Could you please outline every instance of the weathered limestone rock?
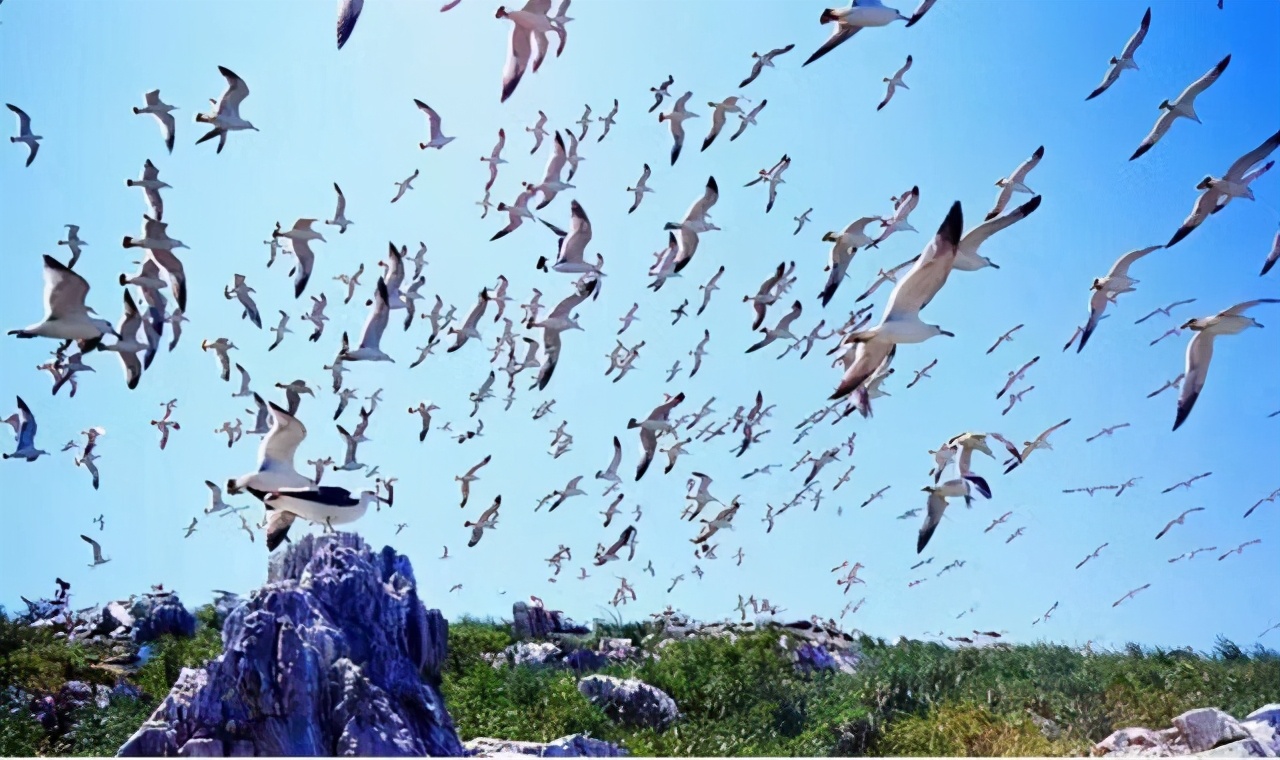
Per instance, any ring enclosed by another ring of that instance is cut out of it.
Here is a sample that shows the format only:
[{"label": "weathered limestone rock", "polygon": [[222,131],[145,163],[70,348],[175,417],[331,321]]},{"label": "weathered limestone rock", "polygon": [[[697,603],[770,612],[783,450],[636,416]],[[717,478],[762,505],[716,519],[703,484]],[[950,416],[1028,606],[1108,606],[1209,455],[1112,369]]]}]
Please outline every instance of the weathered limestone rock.
[{"label": "weathered limestone rock", "polygon": [[1227,743],[1250,738],[1250,734],[1230,715],[1216,708],[1201,708],[1187,712],[1174,718],[1172,723],[1192,752],[1198,753],[1206,751]]},{"label": "weathered limestone rock", "polygon": [[603,709],[612,720],[632,726],[663,731],[679,718],[679,710],[674,700],[660,689],[635,679],[622,679],[601,675],[592,675],[578,681],[578,689],[593,704]]},{"label": "weathered limestone rock", "polygon": [[200,670],[186,669],[147,723],[120,749],[120,756],[207,756],[460,755],[463,750],[437,687],[447,644],[447,624],[437,610],[427,610],[418,597],[412,566],[389,547],[375,553],[357,535],[340,533],[320,536],[306,535],[272,560],[267,583],[230,614],[223,629],[224,654]]}]

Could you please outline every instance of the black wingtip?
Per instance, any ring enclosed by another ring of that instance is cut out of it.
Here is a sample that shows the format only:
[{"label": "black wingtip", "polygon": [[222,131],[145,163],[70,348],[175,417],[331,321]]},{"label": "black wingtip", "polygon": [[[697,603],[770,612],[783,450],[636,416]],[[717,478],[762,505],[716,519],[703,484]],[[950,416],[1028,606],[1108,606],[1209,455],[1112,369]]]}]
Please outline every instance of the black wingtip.
[{"label": "black wingtip", "polygon": [[938,231],[938,235],[950,245],[958,245],[962,233],[963,223],[962,207],[960,201],[955,201],[949,210],[947,215]]},{"label": "black wingtip", "polygon": [[1024,217],[1031,214],[1033,212],[1041,206],[1042,196],[1036,195],[1022,206],[1020,210]]}]

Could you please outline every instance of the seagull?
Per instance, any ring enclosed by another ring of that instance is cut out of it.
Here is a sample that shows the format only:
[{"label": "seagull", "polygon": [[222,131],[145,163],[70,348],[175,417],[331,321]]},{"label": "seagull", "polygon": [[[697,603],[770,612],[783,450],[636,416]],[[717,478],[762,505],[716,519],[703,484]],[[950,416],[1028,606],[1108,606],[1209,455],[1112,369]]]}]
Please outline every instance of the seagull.
[{"label": "seagull", "polygon": [[246,318],[260,330],[262,326],[261,319],[258,307],[252,298],[250,294],[256,292],[253,288],[247,285],[245,276],[240,274],[234,274],[234,285],[229,289],[224,286],[224,297],[229,300],[234,296],[243,308],[242,318]]},{"label": "seagull", "polygon": [[[1008,511],[998,518],[995,519],[984,531],[984,533],[988,533],[997,526],[1004,523],[1013,513],[1012,511]],[[917,509],[912,511],[918,511]]]},{"label": "seagull", "polygon": [[1212,69],[1190,85],[1173,101],[1163,100],[1158,108],[1162,112],[1151,130],[1129,160],[1134,160],[1146,153],[1165,135],[1178,117],[1189,118],[1197,123],[1201,123],[1194,107],[1196,98],[1216,81],[1229,65],[1231,58],[1229,53]]},{"label": "seagull", "polygon": [[1135,291],[1134,287],[1139,281],[1128,277],[1128,268],[1139,259],[1165,246],[1150,246],[1124,254],[1113,264],[1107,275],[1101,278],[1095,278],[1091,286],[1090,309],[1090,318],[1083,328],[1077,346],[1077,354],[1082,350],[1103,316],[1103,312],[1111,301],[1118,295]]},{"label": "seagull", "polygon": [[961,496],[968,498],[970,488],[968,482],[963,479],[953,479],[936,486],[927,486],[921,489],[929,494],[927,502],[927,514],[918,535],[917,546],[917,554],[920,554],[927,545],[941,520],[947,505],[947,498]]},{"label": "seagull", "polygon": [[35,461],[40,455],[48,455],[49,452],[35,448],[35,437],[37,430],[37,423],[30,409],[21,397],[17,397],[18,414],[16,422],[17,426],[16,445],[13,453],[0,455],[4,459],[23,459],[29,462]]},{"label": "seagull", "polygon": [[1180,525],[1184,524],[1186,516],[1191,513],[1206,510],[1202,507],[1198,507],[1183,511],[1180,515],[1167,523],[1159,532],[1155,538],[1157,540],[1164,536],[1175,524]]},{"label": "seagull", "polygon": [[1158,308],[1141,318],[1135,321],[1135,324],[1139,324],[1158,314],[1162,314],[1167,317],[1170,316],[1170,311],[1177,306],[1193,303],[1197,300],[1193,298],[1173,302],[1166,307]]},{"label": "seagull", "polygon": [[613,440],[613,455],[610,463],[607,469],[599,471],[595,474],[595,479],[602,479],[614,484],[621,483],[621,478],[617,475],[617,470],[620,464],[622,455],[622,450],[621,443],[618,437],[614,435]]},{"label": "seagull", "polygon": [[323,524],[330,530],[334,525],[354,522],[364,515],[369,505],[383,501],[374,491],[364,491],[356,498],[347,489],[329,486],[311,486],[300,488],[284,488],[269,492],[250,487],[250,493],[261,500],[269,511],[266,542],[268,550],[272,551],[284,541],[293,522],[298,517],[316,524]]},{"label": "seagull", "polygon": [[649,112],[651,113],[661,105],[663,99],[670,95],[669,88],[674,82],[674,77],[669,75],[663,83],[658,87],[652,87],[648,89],[655,94],[655,103],[650,107]]},{"label": "seagull", "polygon": [[582,129],[581,134],[578,135],[578,140],[585,139],[589,127],[592,122],[591,117],[592,110],[590,105],[588,104],[584,106],[585,110],[583,115],[576,123],[580,125]]},{"label": "seagull", "polygon": [[777,185],[785,182],[781,177],[792,161],[788,155],[784,155],[776,165],[767,171],[761,171],[757,179],[748,182],[745,186],[750,186],[762,181],[767,183],[769,187],[769,194],[766,209],[766,213],[770,212],[776,199]]},{"label": "seagull", "polygon": [[760,105],[756,106],[747,113],[736,115],[739,120],[739,124],[737,124],[737,131],[728,136],[728,141],[732,142],[741,137],[748,127],[755,124],[755,116],[758,116],[765,106],[769,105],[769,101],[767,99],[760,101]]},{"label": "seagull", "polygon": [[45,315],[41,322],[7,333],[24,339],[45,337],[63,341],[76,340],[82,353],[96,349],[105,334],[117,334],[109,321],[92,316],[94,312],[84,304],[90,287],[86,279],[45,253],[43,260],[44,296]]},{"label": "seagull", "polygon": [[895,205],[894,215],[888,219],[879,219],[882,226],[881,235],[871,243],[870,247],[876,247],[896,231],[917,231],[909,222],[908,218],[919,202],[919,186],[913,186],[911,190],[899,197],[893,198]]},{"label": "seagull", "polygon": [[865,507],[872,503],[874,501],[883,497],[884,493],[891,488],[891,486],[887,486],[871,494],[860,506]]},{"label": "seagull", "polygon": [[1002,398],[1009,389],[1018,381],[1024,379],[1026,372],[1039,361],[1040,357],[1036,356],[1018,369],[1008,373],[1008,378],[1004,386],[996,395],[996,399]]},{"label": "seagull", "polygon": [[793,44],[789,44],[784,47],[775,49],[763,54],[753,52],[751,55],[754,61],[750,75],[738,84],[739,88],[744,88],[759,77],[765,67],[775,68],[774,59],[779,56],[791,51],[796,46]]},{"label": "seagull", "polygon": [[980,255],[978,251],[982,244],[992,235],[1027,217],[1040,206],[1041,196],[1036,195],[1026,203],[1009,213],[984,222],[962,236],[959,246],[955,269],[962,271],[975,271],[986,267],[1001,268],[987,257]]},{"label": "seagull", "polygon": [[124,368],[127,386],[131,390],[135,389],[140,379],[143,369],[138,353],[147,349],[147,345],[138,341],[137,334],[142,324],[142,317],[128,289],[123,291],[124,311],[117,330],[119,337],[112,346],[100,346],[99,350],[116,352]]},{"label": "seagull", "polygon": [[[464,521],[464,527],[471,529],[471,537],[467,545],[470,549],[479,543],[486,529],[494,529],[498,520],[502,498],[499,494],[492,505],[484,511],[476,522]],[[447,557],[447,547],[443,558]],[[460,584],[456,587],[461,588]]]},{"label": "seagull", "polygon": [[1280,146],[1280,131],[1277,131],[1260,145],[1233,162],[1221,180],[1207,175],[1196,187],[1202,191],[1191,212],[1166,245],[1171,247],[1191,233],[1212,214],[1219,210],[1233,197],[1242,197],[1254,200],[1254,194],[1245,177],[1251,168],[1265,159]]},{"label": "seagull", "polygon": [[500,203],[495,207],[497,211],[508,213],[508,224],[491,237],[490,241],[500,239],[520,227],[524,219],[534,219],[533,215],[528,206],[537,191],[533,184],[525,182],[523,186],[523,190],[512,204]]},{"label": "seagull", "polygon": [[175,120],[171,113],[176,107],[164,103],[160,97],[159,89],[146,92],[144,96],[146,105],[142,108],[133,107],[132,111],[135,115],[142,114],[149,114],[155,116],[161,127],[166,147],[169,153],[172,153],[175,139]]},{"label": "seagull", "polygon": [[797,222],[797,227],[793,233],[793,236],[798,235],[804,226],[809,220],[809,215],[813,210],[812,206],[800,215],[792,218]]},{"label": "seagull", "polygon": [[685,136],[684,121],[690,118],[698,117],[700,115],[689,111],[685,108],[692,95],[692,91],[686,91],[676,102],[671,111],[659,115],[658,122],[669,122],[673,140],[673,146],[671,150],[671,165],[674,165],[679,156],[682,149]]},{"label": "seagull", "polygon": [[1218,560],[1221,561],[1225,559],[1232,554],[1242,554],[1243,551],[1248,545],[1259,544],[1263,541],[1260,539],[1254,539],[1243,543],[1233,549],[1228,551],[1224,555],[1219,556]]},{"label": "seagull", "polygon": [[1138,29],[1129,39],[1119,57],[1112,57],[1109,62],[1109,67],[1101,83],[1085,100],[1090,100],[1102,94],[1116,81],[1122,72],[1127,69],[1139,70],[1133,58],[1134,54],[1145,38],[1150,24],[1152,10],[1148,8],[1145,13]]},{"label": "seagull", "polygon": [[240,106],[250,92],[246,83],[227,67],[219,66],[218,70],[227,82],[227,88],[209,113],[198,113],[195,117],[195,122],[210,124],[214,127],[195,143],[199,144],[216,137],[220,140],[215,153],[220,153],[225,145],[227,134],[232,131],[248,130],[259,131],[252,123],[241,118],[239,111]]},{"label": "seagull", "polygon": [[578,495],[586,495],[586,492],[578,487],[583,476],[576,476],[569,480],[565,488],[555,492],[556,498],[549,508],[549,512],[553,511],[570,497]]},{"label": "seagull", "polygon": [[1207,472],[1200,475],[1195,476],[1186,481],[1183,481],[1167,488],[1162,491],[1162,494],[1171,492],[1179,488],[1185,488],[1189,489],[1194,482],[1207,477],[1211,475],[1211,472]]},{"label": "seagull", "polygon": [[145,162],[142,172],[142,176],[140,180],[126,179],[126,187],[142,187],[148,208],[149,217],[158,221],[162,219],[163,213],[163,201],[159,191],[164,188],[172,188],[169,184],[158,179],[159,169],[149,159]]},{"label": "seagull", "polygon": [[455,476],[454,480],[461,483],[462,500],[460,506],[464,508],[469,498],[470,490],[470,484],[479,479],[477,472],[491,461],[492,455],[486,455],[480,462],[472,467],[462,476]]},{"label": "seagull", "polygon": [[1280,258],[1280,231],[1277,231],[1273,241],[1271,250],[1265,260],[1259,276],[1265,276]]},{"label": "seagull", "polygon": [[847,275],[848,268],[858,248],[870,246],[874,240],[866,234],[866,226],[879,218],[872,216],[864,216],[852,222],[839,233],[830,230],[823,236],[822,241],[833,243],[825,270],[829,272],[827,282],[819,296],[823,307],[828,304]]},{"label": "seagull", "polygon": [[1037,166],[1044,154],[1044,145],[1036,149],[1030,157],[1016,168],[1012,175],[1006,178],[1003,177],[996,181],[996,186],[1001,188],[994,207],[985,218],[986,222],[992,220],[1002,213],[1015,191],[1034,195],[1034,193],[1025,183],[1026,176]]},{"label": "seagull", "polygon": [[801,66],[806,66],[822,57],[852,37],[863,28],[874,27],[883,27],[896,20],[911,21],[895,9],[884,6],[880,0],[853,0],[849,7],[843,8],[825,8],[820,16],[820,24],[834,23],[835,27],[828,38]]},{"label": "seagull", "polygon": [[702,143],[701,151],[705,151],[715,140],[723,128],[728,114],[733,113],[739,114],[743,113],[741,107],[737,105],[739,101],[750,102],[746,99],[735,96],[731,96],[720,102],[708,102],[708,106],[713,108],[712,120],[710,130]]},{"label": "seagull", "polygon": [[1178,401],[1173,430],[1178,430],[1190,413],[1204,386],[1213,352],[1214,339],[1220,335],[1235,335],[1251,327],[1263,327],[1257,321],[1243,314],[1250,309],[1263,303],[1280,303],[1280,299],[1268,298],[1243,302],[1210,317],[1188,320],[1181,328],[1193,330],[1195,335],[1187,346],[1185,378]]},{"label": "seagull", "polygon": [[565,145],[561,133],[556,131],[553,151],[548,160],[543,180],[534,188],[544,197],[535,209],[542,209],[551,203],[558,193],[566,189],[573,189],[575,186],[561,180],[561,174],[566,161]]},{"label": "seagull", "polygon": [[111,558],[104,558],[102,554],[101,545],[96,541],[88,536],[81,534],[81,539],[91,545],[93,552],[93,563],[88,566],[91,568],[109,562]]},{"label": "seagull", "polygon": [[434,148],[441,149],[456,138],[443,135],[441,129],[441,117],[435,110],[420,100],[414,99],[415,106],[427,116],[430,133],[430,141],[425,143],[419,143],[420,149]]},{"label": "seagull", "polygon": [[193,517],[191,522],[185,529],[184,538],[189,538],[196,530],[197,522],[197,518]]},{"label": "seagull", "polygon": [[1075,569],[1079,569],[1090,560],[1097,558],[1102,550],[1109,545],[1109,541],[1099,546],[1090,554],[1075,566]]},{"label": "seagull", "polygon": [[[292,250],[297,260],[296,270],[294,274],[294,290],[295,298],[299,298],[305,289],[311,275],[314,263],[314,255],[310,247],[310,241],[315,240],[326,242],[322,234],[313,230],[310,226],[317,220],[306,218],[298,218],[290,230],[282,232],[273,232],[273,236],[286,238],[290,240]],[[341,205],[346,205],[341,203],[338,215],[341,219]],[[331,225],[336,222],[326,222]]]},{"label": "seagull", "polygon": [[855,347],[854,357],[830,400],[843,399],[869,379],[892,349],[899,343],[918,343],[938,335],[955,336],[937,326],[924,323],[919,318],[919,311],[929,303],[946,282],[954,262],[963,224],[961,205],[958,201],[953,204],[938,231],[909,271],[894,288],[879,324],[867,330],[851,333],[841,343]]},{"label": "seagull", "polygon": [[800,340],[790,330],[791,324],[802,314],[802,304],[798,300],[793,303],[789,312],[780,319],[774,328],[762,328],[763,338],[748,348],[745,353],[751,353],[767,346],[779,339]]},{"label": "seagull", "polygon": [[637,466],[635,480],[640,480],[647,470],[656,452],[658,434],[672,431],[675,427],[669,420],[670,412],[686,398],[682,392],[674,396],[668,396],[664,402],[660,404],[641,422],[632,417],[628,422],[627,429],[634,429],[639,428],[639,432],[642,449],[642,457]]},{"label": "seagull", "polygon": [[713,228],[708,219],[708,211],[717,203],[719,196],[718,186],[713,175],[706,182],[703,194],[692,203],[680,223],[667,223],[663,229],[678,232],[678,242],[674,262],[674,273],[679,273],[687,266],[697,251],[699,240],[698,235]]},{"label": "seagull", "polygon": [[312,488],[316,483],[295,471],[293,462],[296,451],[306,435],[306,428],[298,419],[274,402],[268,402],[267,407],[272,419],[271,427],[259,446],[257,467],[253,472],[228,480],[226,484],[227,494],[236,495],[251,487],[266,492],[292,488]]},{"label": "seagull", "polygon": [[562,342],[562,333],[570,329],[582,329],[573,313],[598,287],[598,279],[591,279],[584,286],[576,288],[574,293],[562,300],[545,319],[532,325],[543,329],[543,338],[542,342],[544,358],[534,385],[540,390],[544,390],[552,377],[559,360]]},{"label": "seagull", "polygon": [[915,385],[922,379],[932,377],[927,373],[938,363],[938,359],[935,359],[921,369],[916,371],[913,380],[909,382],[906,388],[909,389]]},{"label": "seagull", "polygon": [[712,293],[720,289],[717,284],[719,280],[723,275],[725,271],[725,267],[721,266],[713,276],[703,285],[699,285],[699,290],[703,290],[703,299],[701,304],[695,314],[695,316],[702,314],[709,304]]},{"label": "seagull", "polygon": [[1036,450],[1043,449],[1052,450],[1052,446],[1047,439],[1054,432],[1068,424],[1072,420],[1069,418],[1043,431],[1034,441],[1024,441],[1024,448],[1016,457],[1012,457],[1006,461],[1007,467],[1004,474],[1007,474],[1020,465]]},{"label": "seagull", "polygon": [[1113,608],[1127,600],[1134,597],[1137,593],[1150,587],[1150,582],[1130,591],[1118,600],[1112,604]]},{"label": "seagull", "polygon": [[[616,124],[615,116],[617,115],[619,108],[619,101],[614,98],[612,110],[604,117],[598,117],[598,121],[602,122],[604,126],[601,135],[597,138],[597,142],[601,142],[607,135],[613,125]],[[562,7],[568,4],[569,0],[563,0]]]},{"label": "seagull", "polygon": [[384,277],[379,277],[375,291],[375,297],[366,303],[372,307],[364,326],[359,347],[355,351],[350,350],[347,332],[343,334],[342,347],[338,357],[344,361],[385,361],[395,363],[393,359],[380,348],[381,339],[388,322],[390,309],[387,285]]},{"label": "seagull", "polygon": [[996,342],[985,353],[990,354],[1004,342],[1013,342],[1013,334],[1024,327],[1025,325],[1021,323],[1008,331],[998,338]]},{"label": "seagull", "polygon": [[[623,531],[618,540],[607,549],[602,546],[598,548],[594,560],[596,567],[619,559],[618,552],[625,547],[629,548],[628,561],[634,559],[637,529],[633,526],[628,526]],[[583,577],[586,577],[585,569],[583,569]]]},{"label": "seagull", "polygon": [[337,206],[333,219],[326,220],[324,224],[339,227],[339,233],[343,234],[346,230],[353,222],[345,217],[346,199],[336,181],[333,186],[337,196]]},{"label": "seagull", "polygon": [[881,101],[877,107],[877,111],[882,110],[892,98],[897,88],[910,89],[902,80],[902,76],[911,68],[913,61],[912,55],[908,55],[905,64],[890,78],[884,78],[883,80],[887,85],[887,90],[885,98]]},{"label": "seagull", "polygon": [[639,206],[643,198],[645,193],[655,192],[645,184],[652,173],[649,165],[645,162],[642,174],[634,187],[629,187],[625,190],[635,194],[635,198],[633,204],[628,210],[629,214],[634,212]]},{"label": "seagull", "polygon": [[549,16],[552,0],[528,0],[520,11],[509,11],[503,6],[499,6],[494,17],[513,21],[513,27],[509,41],[507,60],[503,72],[501,102],[505,102],[513,93],[521,80],[532,56],[532,72],[537,72],[549,48],[546,36],[549,32],[559,35],[561,50],[566,38],[564,26],[553,22]]},{"label": "seagull", "polygon": [[397,191],[390,203],[394,203],[400,199],[408,190],[412,189],[412,182],[419,176],[420,170],[415,169],[413,173],[403,181],[395,183],[397,187]]},{"label": "seagull", "polygon": [[16,105],[6,104],[9,110],[16,114],[19,120],[19,135],[15,137],[10,136],[10,143],[16,143],[21,142],[27,145],[30,152],[25,166],[29,167],[34,160],[39,149],[39,142],[43,137],[32,133],[30,116]]}]

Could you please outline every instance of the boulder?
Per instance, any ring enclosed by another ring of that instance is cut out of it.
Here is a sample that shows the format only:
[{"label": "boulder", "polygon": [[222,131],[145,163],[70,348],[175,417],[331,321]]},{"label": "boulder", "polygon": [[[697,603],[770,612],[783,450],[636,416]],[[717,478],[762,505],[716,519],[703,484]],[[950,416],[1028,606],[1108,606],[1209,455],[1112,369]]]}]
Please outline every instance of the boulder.
[{"label": "boulder", "polygon": [[1241,723],[1242,727],[1273,756],[1280,756],[1280,704],[1269,704],[1249,714]]},{"label": "boulder", "polygon": [[504,651],[507,661],[515,665],[542,666],[548,666],[558,664],[562,657],[563,651],[554,644],[547,642],[536,642],[520,641],[515,644],[508,646]]},{"label": "boulder", "polygon": [[162,596],[146,597],[135,603],[130,613],[134,620],[132,628],[132,640],[138,644],[150,642],[166,634],[182,637],[190,637],[195,635],[197,624],[195,617],[183,606],[176,593],[169,593]]},{"label": "boulder", "polygon": [[1117,730],[1093,747],[1091,754],[1095,756],[1150,757],[1166,757],[1191,754],[1185,745],[1170,744],[1166,737],[1155,731],[1139,727],[1130,727]]},{"label": "boulder", "polygon": [[598,651],[613,662],[622,662],[637,659],[638,651],[629,638],[604,638],[599,641]]},{"label": "boulder", "polygon": [[531,756],[546,757],[620,757],[630,754],[618,745],[578,734],[574,734],[546,743],[511,741],[488,738],[478,738],[467,742],[465,746],[468,754],[475,757]]},{"label": "boulder", "polygon": [[1183,740],[1192,752],[1200,753],[1230,742],[1251,738],[1250,734],[1230,715],[1216,708],[1199,708],[1182,714],[1173,719],[1174,728],[1177,728]]},{"label": "boulder", "polygon": [[184,669],[174,687],[148,720],[120,749],[120,756],[206,756],[461,755],[463,750],[438,688],[447,641],[447,624],[437,610],[427,610],[419,599],[411,563],[389,547],[375,553],[356,534],[305,535],[271,560],[267,583],[230,614],[223,628],[224,653],[201,669]]},{"label": "boulder", "polygon": [[1244,739],[1225,744],[1198,754],[1203,757],[1229,757],[1233,758],[1250,757],[1273,757],[1273,754],[1268,754],[1267,749],[1255,739]]},{"label": "boulder", "polygon": [[601,675],[592,675],[578,681],[578,690],[594,705],[603,709],[610,719],[633,727],[650,728],[660,732],[666,729],[680,717],[677,705],[671,697],[659,689],[636,679],[622,679]]},{"label": "boulder", "polygon": [[539,605],[532,605],[521,601],[513,604],[512,623],[513,638],[517,640],[529,640],[544,639],[554,634],[586,635],[590,633],[590,628],[577,624],[559,611],[550,611]]}]

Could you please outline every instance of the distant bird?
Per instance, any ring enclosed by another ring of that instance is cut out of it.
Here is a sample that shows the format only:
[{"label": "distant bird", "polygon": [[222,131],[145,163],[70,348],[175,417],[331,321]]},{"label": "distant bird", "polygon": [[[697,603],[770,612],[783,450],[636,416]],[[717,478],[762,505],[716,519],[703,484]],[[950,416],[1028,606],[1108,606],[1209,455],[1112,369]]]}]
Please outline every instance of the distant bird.
[{"label": "distant bird", "polygon": [[559,36],[561,51],[566,38],[564,27],[550,19],[551,0],[528,0],[521,10],[511,11],[500,5],[495,14],[495,18],[511,20],[513,24],[502,81],[501,102],[505,102],[515,91],[532,59],[532,72],[537,73],[549,49],[547,34],[554,33]]},{"label": "distant bird", "polygon": [[353,222],[345,217],[346,201],[345,197],[339,185],[335,182],[333,186],[337,196],[337,203],[335,213],[333,218],[325,221],[325,225],[335,226],[339,226],[339,233],[343,234],[346,230]]},{"label": "distant bird", "polygon": [[397,187],[396,195],[392,198],[391,203],[397,202],[408,190],[412,189],[412,182],[419,176],[420,170],[415,169],[413,173],[403,181],[395,183]]},{"label": "distant bird", "polygon": [[1220,562],[1233,554],[1242,554],[1243,550],[1248,546],[1261,543],[1263,539],[1254,539],[1240,544],[1235,548],[1228,551],[1217,558]]},{"label": "distant bird", "polygon": [[10,143],[23,142],[29,147],[29,155],[24,165],[29,167],[34,160],[39,149],[39,141],[44,138],[31,132],[31,119],[25,111],[12,104],[6,104],[9,110],[16,114],[19,120],[19,136],[10,136]]},{"label": "distant bird", "polygon": [[88,536],[82,534],[80,537],[92,547],[93,555],[93,562],[88,566],[92,568],[110,561],[110,558],[104,558],[102,554],[102,549],[100,544],[96,541]]},{"label": "distant bird", "polygon": [[196,141],[196,145],[216,137],[219,141],[215,152],[220,154],[226,142],[227,135],[233,131],[251,130],[259,131],[252,123],[242,118],[239,112],[240,106],[250,93],[248,86],[240,77],[226,67],[219,66],[218,70],[227,81],[227,88],[209,113],[197,113],[194,121],[212,125],[212,129]]},{"label": "distant bird", "polygon": [[929,542],[937,527],[940,523],[947,506],[947,499],[959,496],[967,497],[969,493],[969,484],[963,479],[953,479],[936,486],[927,486],[921,489],[929,494],[927,502],[927,514],[918,534],[917,547],[917,554],[920,554]]},{"label": "distant bird", "polygon": [[1008,331],[998,338],[996,342],[985,352],[989,355],[1004,342],[1013,342],[1013,334],[1024,327],[1025,325],[1021,323]]},{"label": "distant bird", "polygon": [[757,125],[756,118],[761,111],[767,106],[767,99],[762,99],[758,104],[745,114],[739,114],[740,122],[738,128],[730,137],[730,141],[734,141],[745,132],[748,126]]},{"label": "distant bird", "polygon": [[1002,213],[1012,196],[1013,192],[1020,192],[1035,195],[1033,191],[1025,184],[1026,176],[1038,165],[1044,154],[1044,145],[1037,148],[1029,158],[1019,165],[1009,177],[1003,177],[994,183],[1001,189],[993,208],[984,219],[988,221],[994,219]]},{"label": "distant bird", "polygon": [[634,212],[640,205],[645,193],[655,192],[645,184],[650,176],[651,172],[649,165],[645,162],[642,174],[634,187],[629,187],[625,190],[635,194],[634,202],[628,210],[629,214]]},{"label": "distant bird", "polygon": [[683,95],[679,97],[671,111],[659,115],[659,122],[668,122],[673,139],[673,146],[670,153],[671,165],[675,164],[681,152],[685,137],[684,123],[687,119],[698,117],[698,114],[688,111],[686,107],[688,102],[692,95],[692,91],[688,91]]},{"label": "distant bird", "polygon": [[1106,276],[1094,279],[1090,289],[1091,293],[1089,304],[1090,312],[1089,319],[1082,331],[1077,346],[1077,353],[1082,351],[1102,318],[1104,310],[1118,295],[1135,291],[1134,287],[1139,281],[1128,276],[1128,269],[1139,259],[1165,246],[1150,246],[1145,248],[1132,251],[1123,255],[1114,263]]},{"label": "distant bird", "polygon": [[35,438],[37,430],[37,423],[30,409],[21,397],[17,397],[18,414],[15,421],[17,430],[15,451],[11,454],[7,453],[0,455],[5,459],[23,459],[29,462],[35,461],[39,456],[49,454],[49,452],[35,448]]},{"label": "distant bird", "polygon": [[1161,113],[1151,131],[1144,139],[1129,160],[1134,160],[1148,152],[1169,130],[1177,118],[1182,117],[1201,123],[1195,109],[1195,99],[1216,81],[1229,65],[1231,58],[1229,53],[1212,69],[1190,85],[1173,101],[1165,100],[1158,106]]},{"label": "distant bird", "polygon": [[1213,472],[1206,472],[1189,479],[1175,484],[1163,490],[1162,494],[1171,492],[1179,488],[1183,488],[1190,489],[1191,485],[1197,481],[1209,477]]},{"label": "distant bird", "polygon": [[78,234],[80,229],[78,225],[69,224],[64,226],[68,229],[67,240],[60,240],[56,243],[61,246],[68,246],[72,254],[71,258],[67,264],[67,268],[74,268],[83,247],[89,244],[80,238]]},{"label": "distant bird", "polygon": [[793,221],[797,221],[797,226],[792,235],[798,235],[805,225],[809,220],[809,215],[813,210],[812,206],[799,216],[793,217]]},{"label": "distant bird", "polygon": [[1204,507],[1198,507],[1183,511],[1179,516],[1169,521],[1157,534],[1155,538],[1158,540],[1164,536],[1174,525],[1180,525],[1184,524],[1186,516],[1194,512],[1204,511]]},{"label": "distant bird", "polygon": [[1138,30],[1133,34],[1125,45],[1120,56],[1111,58],[1109,62],[1110,65],[1101,83],[1085,100],[1090,100],[1100,95],[1113,84],[1124,70],[1128,69],[1139,70],[1133,56],[1147,34],[1151,19],[1151,9],[1148,8],[1143,17]]},{"label": "distant bird", "polygon": [[499,518],[499,512],[503,498],[499,494],[491,506],[485,510],[475,522],[469,521],[464,521],[464,527],[471,529],[471,537],[467,544],[469,548],[476,546],[483,536],[485,529],[495,529]]},{"label": "distant bird", "polygon": [[1181,382],[1185,377],[1185,373],[1180,373],[1178,376],[1171,380],[1167,381],[1159,388],[1151,393],[1147,394],[1147,398],[1152,398],[1171,388],[1176,389],[1180,388]]},{"label": "distant bird", "polygon": [[1280,258],[1280,230],[1278,230],[1273,240],[1271,248],[1265,260],[1259,276],[1265,276]]},{"label": "distant bird", "polygon": [[877,107],[877,111],[881,110],[887,105],[894,95],[897,88],[910,89],[903,81],[902,78],[911,67],[913,62],[912,56],[908,54],[905,64],[891,77],[882,79],[887,85],[887,91],[884,98]]},{"label": "distant bird", "polygon": [[773,60],[777,57],[791,51],[796,46],[793,44],[789,44],[784,47],[771,50],[763,54],[752,52],[751,57],[755,59],[749,76],[739,83],[739,88],[744,88],[759,77],[765,67],[775,68]]},{"label": "distant bird", "polygon": [[655,94],[655,102],[647,111],[651,113],[660,106],[664,98],[670,96],[669,88],[674,82],[674,77],[670,74],[659,87],[653,87],[649,88],[651,92]]},{"label": "distant bird", "polygon": [[172,154],[175,140],[175,120],[171,112],[178,109],[174,106],[168,105],[161,100],[159,90],[150,90],[144,96],[146,105],[142,108],[133,107],[132,111],[135,115],[142,114],[149,114],[155,116],[161,127],[167,151]]},{"label": "distant bird", "polygon": [[422,150],[429,148],[441,149],[456,138],[444,136],[441,130],[441,117],[437,112],[421,100],[414,99],[415,106],[427,116],[430,135],[430,141],[418,144]]},{"label": "distant bird", "polygon": [[1142,591],[1150,587],[1150,582],[1130,591],[1112,604],[1113,608],[1125,601],[1132,598]]},{"label": "distant bird", "polygon": [[1167,317],[1170,316],[1170,311],[1177,306],[1193,303],[1196,299],[1192,298],[1173,302],[1167,306],[1156,309],[1139,319],[1135,321],[1135,324],[1140,324],[1145,321],[1158,314],[1162,314]]},{"label": "distant bird", "polygon": [[1181,327],[1194,331],[1195,335],[1187,346],[1185,377],[1178,401],[1173,430],[1177,430],[1185,421],[1203,389],[1212,357],[1215,338],[1220,335],[1235,335],[1251,327],[1263,326],[1251,317],[1243,316],[1245,312],[1259,304],[1280,303],[1280,299],[1266,298],[1240,303],[1211,317],[1187,320]]}]

